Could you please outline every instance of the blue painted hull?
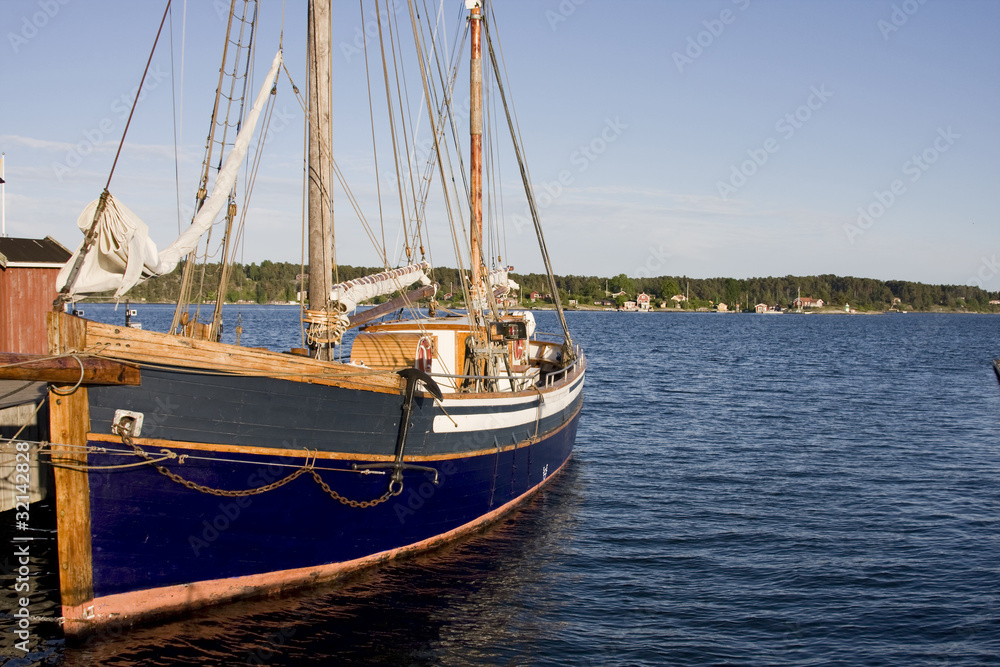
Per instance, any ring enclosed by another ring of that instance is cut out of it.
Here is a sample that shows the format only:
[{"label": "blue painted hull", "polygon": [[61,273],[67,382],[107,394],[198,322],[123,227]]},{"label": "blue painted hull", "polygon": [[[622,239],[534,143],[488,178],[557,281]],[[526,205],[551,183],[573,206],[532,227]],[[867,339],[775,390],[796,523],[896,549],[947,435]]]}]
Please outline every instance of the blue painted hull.
[{"label": "blue painted hull", "polygon": [[[402,494],[372,508],[352,508],[332,499],[308,473],[280,488],[255,496],[232,498],[213,496],[188,489],[147,467],[125,472],[90,473],[94,588],[95,597],[151,588],[351,561],[395,549],[453,531],[524,495],[561,467],[571,454],[578,418],[578,413],[561,429],[533,445],[494,454],[448,459],[435,466],[440,472],[437,486],[426,472],[406,471]],[[213,459],[233,459],[231,454],[206,455],[204,451],[175,450],[203,458],[170,467],[193,481],[223,489],[245,489],[273,482],[293,472],[301,462],[281,457],[239,455],[239,459],[253,463],[229,463]],[[341,495],[354,500],[376,499],[386,491],[387,476],[325,471],[320,476]],[[92,465],[111,465],[122,462],[118,456],[92,455]]]},{"label": "blue painted hull", "polygon": [[480,412],[495,427],[466,433],[435,433],[431,422],[443,412],[428,396],[415,401],[406,459],[438,470],[438,484],[425,471],[405,470],[401,493],[373,507],[351,507],[331,497],[308,471],[282,487],[256,495],[231,497],[211,495],[176,482],[148,465],[117,470],[129,448],[112,439],[110,427],[115,408],[145,412],[147,423],[136,443],[153,457],[163,448],[188,458],[160,463],[188,481],[216,489],[247,490],[273,483],[303,467],[305,448],[327,455],[314,461],[317,474],[339,495],[355,501],[373,501],[387,492],[390,472],[383,470],[361,475],[351,464],[383,462],[394,453],[402,397],[267,378],[242,378],[162,371],[143,371],[143,387],[95,387],[90,389],[91,446],[106,449],[89,454],[93,599],[157,589],[365,560],[456,533],[522,498],[561,468],[571,455],[582,401],[583,372],[571,383],[577,396],[560,410],[527,424],[505,424],[503,415],[511,410],[499,398],[495,406],[452,409],[453,416]]}]

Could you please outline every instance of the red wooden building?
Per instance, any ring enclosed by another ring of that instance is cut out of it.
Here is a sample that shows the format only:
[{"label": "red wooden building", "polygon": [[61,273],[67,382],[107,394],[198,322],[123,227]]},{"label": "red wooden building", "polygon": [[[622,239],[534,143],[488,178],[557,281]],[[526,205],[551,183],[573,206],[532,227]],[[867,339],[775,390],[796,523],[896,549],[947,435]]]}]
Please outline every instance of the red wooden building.
[{"label": "red wooden building", "polygon": [[46,328],[46,313],[50,310],[57,293],[55,285],[58,272],[71,256],[71,252],[53,238],[47,237],[43,240],[0,237],[0,351],[9,352],[43,354],[48,351]]}]

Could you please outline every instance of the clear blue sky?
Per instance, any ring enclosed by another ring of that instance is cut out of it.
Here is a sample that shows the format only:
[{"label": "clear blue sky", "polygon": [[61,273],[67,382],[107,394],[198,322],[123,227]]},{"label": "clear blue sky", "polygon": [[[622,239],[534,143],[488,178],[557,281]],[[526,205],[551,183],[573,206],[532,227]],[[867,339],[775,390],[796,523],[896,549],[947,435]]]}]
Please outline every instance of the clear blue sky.
[{"label": "clear blue sky", "polygon": [[[556,272],[593,275],[755,276],[822,273],[952,284],[975,284],[1000,292],[1000,223],[996,194],[1000,189],[1000,3],[995,0],[818,0],[803,2],[772,0],[496,0],[494,11]],[[165,4],[159,1],[6,0],[1,4],[0,147],[6,154],[8,236],[53,236],[72,248],[81,240],[75,222],[80,210],[102,190],[124,122],[124,105],[138,80]],[[172,107],[181,107],[181,202],[189,207],[203,148],[224,27],[211,2],[187,2],[183,85],[180,76],[183,0],[175,0],[171,33],[166,31],[153,62],[153,84],[138,109],[111,191],[148,223],[161,246],[173,239],[177,226]],[[292,95],[284,94],[255,191],[243,259],[299,261],[301,240],[301,114]],[[335,3],[335,107],[335,150],[371,220],[378,217],[372,173],[363,156],[370,149],[363,59],[351,51],[363,24],[355,2]],[[343,198],[338,199],[338,257],[342,263],[377,264]],[[304,1],[284,6],[286,60],[297,84],[305,85],[301,41]],[[283,5],[265,0],[258,44],[261,68],[277,48]],[[508,261],[524,272],[541,270],[541,262],[524,237],[508,231]],[[454,266],[447,237],[439,237],[434,261]],[[461,2],[447,0],[447,27],[453,31]],[[171,42],[177,83],[171,83]]]}]

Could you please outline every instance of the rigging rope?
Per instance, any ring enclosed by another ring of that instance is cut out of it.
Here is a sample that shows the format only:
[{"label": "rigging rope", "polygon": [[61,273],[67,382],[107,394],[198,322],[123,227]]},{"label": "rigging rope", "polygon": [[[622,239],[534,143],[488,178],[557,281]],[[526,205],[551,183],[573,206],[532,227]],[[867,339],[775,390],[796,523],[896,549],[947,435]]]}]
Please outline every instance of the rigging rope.
[{"label": "rigging rope", "polygon": [[[388,16],[389,30],[389,38],[392,55],[397,98],[400,110],[401,133],[404,138],[401,149],[406,153],[402,163],[406,169],[400,171],[405,177],[409,192],[408,196],[404,196],[403,178],[398,176],[403,223],[400,228],[402,234],[405,254],[408,260],[412,260],[413,243],[411,241],[408,224],[411,219],[418,223],[416,208],[416,193],[414,181],[414,167],[416,156],[410,154],[411,140],[415,151],[416,143],[416,130],[410,118],[411,132],[407,127],[407,119],[410,115],[409,88],[406,83],[405,61],[398,56],[402,49],[399,27]],[[397,164],[401,163],[397,156]],[[413,212],[409,211],[412,204]]]},{"label": "rigging rope", "polygon": [[[432,89],[426,63],[428,57],[424,49],[420,35],[420,22],[413,4],[413,0],[408,0],[408,7],[410,12],[415,44],[420,65],[421,79],[428,111],[428,118],[434,140],[434,149],[438,158],[437,162],[440,173],[446,210],[456,255],[457,266],[462,267],[462,248],[456,229],[455,217],[444,166],[444,157],[448,154],[443,152],[441,148],[444,140],[443,133],[439,136],[438,130],[434,120],[434,104],[432,98]],[[471,292],[467,276],[460,269],[459,276],[466,304],[471,304]],[[470,316],[470,324],[475,329],[477,325]],[[456,197],[456,206],[460,199]],[[454,125],[453,114],[451,116]]]},{"label": "rigging rope", "polygon": [[[384,42],[381,13],[377,17],[379,41],[385,87],[387,109],[389,117],[389,123],[399,199],[401,215],[401,224],[406,241],[406,254],[408,261],[413,257],[408,243],[406,200],[404,194],[403,179],[400,167],[399,155],[400,151],[396,128],[395,109],[392,102],[391,88]],[[398,91],[399,76],[395,61],[395,52],[393,48],[393,57]],[[400,99],[400,117],[403,118],[402,99]],[[390,47],[394,46],[391,37],[391,26],[390,29]],[[383,247],[385,242],[383,229]],[[403,132],[405,137],[405,122]]]},{"label": "rigging rope", "polygon": [[[53,443],[46,441],[31,441],[22,439],[15,443],[9,441],[0,443],[0,450],[5,451],[13,444],[27,443],[38,447],[38,453],[53,453],[54,449],[69,453],[74,452],[82,454],[100,454],[112,457],[136,457],[134,449],[116,449],[89,444],[85,445],[74,445],[62,443]],[[220,456],[212,457],[193,454],[178,454],[163,447],[162,452],[171,452],[163,455],[172,460],[177,460],[182,463],[192,461],[220,462],[259,466],[261,461]],[[366,475],[384,475],[389,474],[383,470],[339,468],[317,465],[318,455],[313,460],[313,470],[325,472],[335,472]],[[86,464],[79,464],[82,469],[103,469],[135,467],[149,464],[145,462],[113,465],[111,466],[90,466]],[[270,461],[268,467],[297,469],[302,466],[276,461]],[[310,452],[303,450],[303,458]],[[40,461],[51,466],[51,461]]]},{"label": "rigging rope", "polygon": [[[351,205],[376,251],[385,264],[386,260],[370,224],[364,214],[337,162],[330,154],[329,148],[324,138],[322,150],[325,156],[329,155],[332,170],[343,188]],[[305,114],[307,118],[309,113],[306,103],[297,87],[293,84],[293,91],[301,109]],[[339,277],[335,275],[335,279],[339,282]],[[308,166],[304,166],[307,171]],[[336,272],[336,262],[334,266]]]},{"label": "rigging rope", "polygon": [[10,438],[5,441],[0,440],[0,445],[8,445],[17,440],[20,435],[31,423],[47,400],[47,396],[44,396],[39,402],[30,416],[25,421],[16,433]]},{"label": "rigging rope", "polygon": [[178,109],[183,109],[183,77],[184,47],[186,32],[186,12],[187,4],[185,0],[184,9],[182,16],[181,37],[181,102],[177,101],[176,82],[177,78],[174,73],[174,67],[175,59],[173,51],[174,46],[172,12],[171,10],[170,47],[171,79],[171,92],[175,169],[175,185],[176,195],[178,236],[182,231],[182,202],[180,156],[180,139],[182,127],[179,127],[178,116]]},{"label": "rigging rope", "polygon": [[105,187],[95,211],[94,218],[85,236],[84,242],[70,271],[65,284],[61,289],[53,303],[54,310],[62,310],[65,304],[69,301],[71,292],[75,284],[87,255],[97,239],[99,222],[105,210],[110,193],[109,189],[113,174],[124,143],[133,114],[140,98],[140,93],[144,82],[163,27],[170,10],[171,0],[167,0],[167,4],[152,48],[131,108]]},{"label": "rigging rope", "polygon": [[521,139],[519,129],[515,131],[516,119],[508,104],[491,36],[492,20],[484,32],[490,59],[505,112],[520,170],[540,249],[552,292],[557,314],[564,333],[563,356],[563,363],[568,365],[575,357],[574,347],[562,307],[549,256],[541,227],[536,204],[527,167],[521,151]]},{"label": "rigging rope", "polygon": [[[374,119],[374,112],[371,89],[371,78],[369,66],[367,46],[368,40],[364,38],[363,43],[363,52],[365,64],[366,80],[373,152],[375,171],[375,176],[382,244],[383,250],[385,247],[385,239],[384,218],[382,202],[381,181],[378,165],[378,157]],[[361,12],[362,25],[365,25],[364,16],[364,0],[359,0]],[[387,270],[389,266],[386,255],[384,266]],[[378,3],[376,3],[376,11],[378,16]]]}]

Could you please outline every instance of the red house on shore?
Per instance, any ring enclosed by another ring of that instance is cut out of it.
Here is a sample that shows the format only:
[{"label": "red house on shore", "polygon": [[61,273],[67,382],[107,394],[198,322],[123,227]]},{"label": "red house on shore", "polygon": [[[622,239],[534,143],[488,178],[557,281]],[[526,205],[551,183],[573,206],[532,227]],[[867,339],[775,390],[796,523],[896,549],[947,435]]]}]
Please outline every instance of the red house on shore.
[{"label": "red house on shore", "polygon": [[46,323],[46,314],[52,307],[52,302],[57,297],[56,282],[57,274],[72,253],[53,238],[47,237],[41,240],[3,237],[0,241],[0,351],[35,354],[45,354],[48,350]]},{"label": "red house on shore", "polygon": [[798,308],[821,308],[825,305],[822,299],[815,299],[807,297],[801,297],[793,300],[793,307]]}]

